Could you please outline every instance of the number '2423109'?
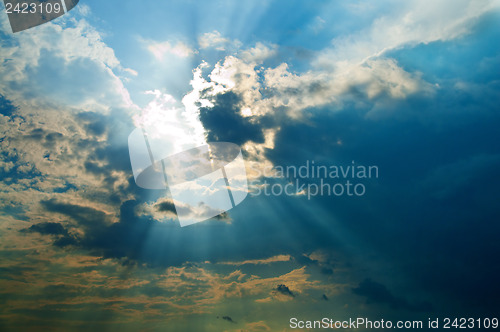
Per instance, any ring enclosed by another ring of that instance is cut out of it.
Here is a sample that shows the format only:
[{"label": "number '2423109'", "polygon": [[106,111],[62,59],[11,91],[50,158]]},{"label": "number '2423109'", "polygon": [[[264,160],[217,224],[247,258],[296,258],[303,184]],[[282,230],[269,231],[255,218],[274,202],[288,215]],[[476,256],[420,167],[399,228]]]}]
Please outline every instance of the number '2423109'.
[{"label": "number '2423109'", "polygon": [[23,3],[16,3],[18,4],[6,3],[5,5],[7,14],[11,14],[14,13],[19,14],[23,14],[48,13],[46,14],[55,13],[60,13],[63,9],[60,3],[55,3],[53,4],[49,2],[39,3],[31,3],[25,2]]}]

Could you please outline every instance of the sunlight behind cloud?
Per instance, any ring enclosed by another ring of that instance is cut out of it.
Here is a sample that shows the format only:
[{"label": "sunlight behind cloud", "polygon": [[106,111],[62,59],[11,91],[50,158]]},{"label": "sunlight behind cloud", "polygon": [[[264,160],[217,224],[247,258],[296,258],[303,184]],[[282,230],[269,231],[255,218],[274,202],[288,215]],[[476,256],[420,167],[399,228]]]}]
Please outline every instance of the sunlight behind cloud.
[{"label": "sunlight behind cloud", "polygon": [[137,127],[145,129],[152,138],[157,138],[161,137],[165,144],[164,148],[166,154],[174,154],[192,148],[196,147],[205,143],[204,131],[201,122],[195,120],[197,115],[186,112],[182,107],[176,107],[176,101],[171,95],[162,93],[158,90],[154,91],[148,91],[145,93],[154,96],[154,99],[143,109],[141,114],[133,117],[134,123]]}]

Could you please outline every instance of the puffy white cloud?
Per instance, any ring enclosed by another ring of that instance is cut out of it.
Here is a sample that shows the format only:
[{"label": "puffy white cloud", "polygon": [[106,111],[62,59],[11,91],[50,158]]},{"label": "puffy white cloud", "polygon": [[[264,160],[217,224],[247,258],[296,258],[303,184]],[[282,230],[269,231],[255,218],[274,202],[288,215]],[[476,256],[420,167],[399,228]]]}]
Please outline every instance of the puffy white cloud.
[{"label": "puffy white cloud", "polygon": [[[25,33],[11,34],[7,32],[9,42],[0,49],[0,60],[3,64],[0,68],[0,74],[3,78],[0,84],[0,93],[6,96],[15,103],[32,99],[34,103],[48,102],[47,100],[62,102],[69,106],[106,110],[112,107],[134,107],[127,90],[118,74],[123,73],[134,74],[133,70],[122,67],[113,50],[104,43],[100,33],[84,19],[64,19],[58,24],[51,22],[42,25]],[[9,31],[8,20],[3,14],[0,18],[0,23],[3,31]]]}]

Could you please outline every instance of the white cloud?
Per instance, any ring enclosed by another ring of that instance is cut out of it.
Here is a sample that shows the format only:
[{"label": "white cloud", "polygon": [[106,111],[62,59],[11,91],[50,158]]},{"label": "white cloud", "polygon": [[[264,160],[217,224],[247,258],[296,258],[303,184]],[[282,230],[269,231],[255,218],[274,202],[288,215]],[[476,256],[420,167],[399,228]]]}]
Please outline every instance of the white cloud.
[{"label": "white cloud", "polygon": [[277,55],[277,51],[278,47],[277,45],[273,44],[269,47],[260,42],[257,42],[254,48],[247,49],[241,52],[241,58],[248,62],[254,62],[259,64],[268,59],[272,57]]},{"label": "white cloud", "polygon": [[226,47],[230,42],[231,41],[227,38],[223,37],[219,31],[214,30],[213,32],[209,32],[205,33],[198,38],[198,42],[201,49],[211,48],[215,48],[215,49],[220,51],[224,51]]},{"label": "white cloud", "polygon": [[[354,34],[337,37],[332,42],[334,46],[320,51],[313,63],[313,69],[307,72],[299,73],[293,72],[285,62],[274,68],[258,68],[262,61],[276,54],[277,50],[274,46],[268,47],[261,43],[257,43],[254,48],[241,51],[238,55],[228,56],[216,65],[209,76],[212,94],[232,91],[242,96],[241,106],[246,116],[272,114],[281,110],[294,119],[300,119],[306,115],[305,110],[324,105],[331,105],[330,110],[340,110],[347,100],[361,106],[369,106],[365,102],[369,102],[373,109],[380,113],[384,106],[417,94],[431,95],[437,86],[423,80],[420,73],[410,73],[401,68],[395,60],[383,56],[385,51],[408,45],[457,38],[467,33],[477,18],[489,11],[500,6],[499,2],[492,1],[476,2],[461,0],[457,2],[426,0],[408,2],[395,6],[389,14],[378,18],[367,28]],[[205,39],[204,46],[228,42],[216,31],[204,35]],[[325,21],[318,17],[317,22]]]},{"label": "white cloud", "polygon": [[357,66],[352,66],[348,72],[331,71],[311,71],[301,74],[292,72],[287,64],[283,63],[274,68],[260,69],[257,61],[250,61],[233,56],[227,56],[223,62],[216,64],[209,76],[209,82],[200,77],[204,84],[200,85],[199,97],[204,90],[204,97],[198,100],[210,105],[210,100],[213,95],[230,91],[234,92],[241,97],[240,107],[244,116],[259,116],[268,115],[281,116],[277,111],[284,112],[289,117],[297,120],[307,116],[306,109],[331,104],[330,110],[340,110],[344,102],[355,98],[380,103],[387,99],[404,100],[407,96],[419,93],[431,93],[434,87],[423,80],[419,73],[409,73],[400,68],[394,59],[380,58],[369,60]]},{"label": "white cloud", "polygon": [[80,15],[85,16],[89,16],[87,15],[91,14],[91,10],[89,6],[85,4],[81,4],[81,2],[77,7],[80,14]]},{"label": "white cloud", "polygon": [[[216,64],[206,80],[199,76],[200,88],[195,90],[190,94],[193,105],[197,102],[209,107],[214,95],[231,91],[239,95],[241,100],[238,106],[242,111],[242,115],[254,121],[253,117],[270,116],[279,118],[284,115],[296,121],[306,121],[312,109],[328,105],[328,111],[341,111],[346,103],[366,109],[368,118],[380,117],[396,112],[408,97],[413,95],[432,96],[437,87],[433,82],[426,82],[418,72],[408,72],[399,65],[396,60],[384,55],[387,51],[405,46],[442,40],[451,40],[466,34],[479,17],[499,6],[499,1],[474,2],[463,0],[457,2],[427,0],[406,2],[393,7],[390,13],[377,17],[369,27],[355,33],[338,37],[332,41],[333,45],[317,53],[310,70],[302,73],[293,71],[286,62],[271,68],[261,68],[263,61],[277,54],[277,49],[274,45],[268,46],[260,42],[253,47],[228,56]],[[218,47],[222,50],[229,40],[215,31],[201,36],[199,40],[201,48]],[[265,146],[252,143],[252,147],[246,146],[247,151],[252,150],[257,161],[258,156]],[[265,143],[266,146],[274,146],[273,137],[280,128],[274,128]],[[317,18],[317,22],[323,24],[323,18]]]},{"label": "white cloud", "polygon": [[176,100],[170,95],[163,93],[158,90],[153,91],[147,91],[146,94],[154,95],[154,99],[144,108],[140,114],[133,116],[134,124],[139,128],[144,128],[153,137],[162,137],[166,144],[164,148],[167,154],[174,154],[192,148],[196,147],[205,143],[204,132],[202,125],[197,118],[197,114],[190,115],[184,108],[179,106]]},{"label": "white cloud", "polygon": [[[24,102],[28,99],[35,98],[37,103],[49,100],[62,102],[68,105],[85,109],[89,106],[94,109],[107,110],[112,106],[117,107],[135,107],[130,99],[129,95],[121,80],[113,71],[133,71],[122,67],[113,50],[104,43],[99,32],[84,20],[71,20],[65,27],[50,22],[29,31],[29,33],[10,34],[11,41],[0,49],[0,60],[3,64],[0,68],[2,79],[0,83],[0,93],[7,96],[14,102]],[[1,15],[0,20],[3,30],[10,29],[5,15]],[[74,79],[77,74],[79,79]]]},{"label": "white cloud", "polygon": [[175,45],[167,40],[163,42],[149,42],[147,47],[150,52],[159,60],[163,60],[167,54],[171,54],[181,58],[185,58],[193,55],[198,52],[190,48],[185,44],[181,42],[177,42]]},{"label": "white cloud", "polygon": [[324,29],[326,22],[324,19],[319,16],[316,16],[313,21],[309,26],[309,27],[314,33],[318,33],[322,30]]},{"label": "white cloud", "polygon": [[369,58],[378,56],[389,50],[395,49],[406,45],[451,40],[468,33],[471,26],[478,17],[500,6],[500,2],[492,0],[480,1],[458,0],[415,0],[398,3],[389,14],[377,18],[370,27],[353,34],[339,37],[332,41],[333,47],[322,52],[315,63],[318,68],[334,68],[338,70],[350,70],[350,66],[360,64]]}]

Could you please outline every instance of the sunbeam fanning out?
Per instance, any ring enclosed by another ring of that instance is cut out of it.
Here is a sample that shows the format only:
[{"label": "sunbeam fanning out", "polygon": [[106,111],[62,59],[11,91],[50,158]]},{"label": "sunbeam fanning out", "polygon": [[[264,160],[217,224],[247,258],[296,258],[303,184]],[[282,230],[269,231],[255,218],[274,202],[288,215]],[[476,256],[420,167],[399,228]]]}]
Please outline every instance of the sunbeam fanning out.
[{"label": "sunbeam fanning out", "polygon": [[0,331],[286,331],[343,328],[347,321],[351,330],[406,328],[433,330],[465,324],[471,329],[498,328],[499,258],[500,114],[500,1],[491,0],[328,1],[228,0],[202,1],[63,1],[68,10],[55,13],[55,0],[29,2],[4,0],[0,17]]}]

